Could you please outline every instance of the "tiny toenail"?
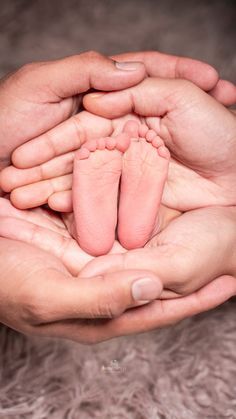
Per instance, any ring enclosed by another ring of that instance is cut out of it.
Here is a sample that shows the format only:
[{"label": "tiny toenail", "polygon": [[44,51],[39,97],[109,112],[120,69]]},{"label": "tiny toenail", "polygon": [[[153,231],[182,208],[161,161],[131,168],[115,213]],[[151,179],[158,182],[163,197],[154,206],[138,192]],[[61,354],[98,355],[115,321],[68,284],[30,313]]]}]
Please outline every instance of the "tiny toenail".
[{"label": "tiny toenail", "polygon": [[143,63],[139,62],[117,62],[116,60],[115,64],[118,69],[126,71],[135,71],[139,69],[139,68],[143,66]]}]

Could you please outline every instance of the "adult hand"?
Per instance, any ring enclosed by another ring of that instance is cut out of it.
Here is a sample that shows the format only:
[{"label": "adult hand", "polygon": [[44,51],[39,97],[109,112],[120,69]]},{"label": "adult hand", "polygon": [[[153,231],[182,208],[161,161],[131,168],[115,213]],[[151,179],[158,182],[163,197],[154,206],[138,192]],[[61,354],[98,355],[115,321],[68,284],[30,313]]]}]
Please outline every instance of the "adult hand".
[{"label": "adult hand", "polygon": [[165,188],[162,202],[169,207],[183,211],[208,205],[236,205],[236,191],[235,187],[236,171],[235,159],[236,153],[236,115],[189,81],[152,78],[148,78],[137,86],[120,92],[89,95],[84,98],[85,107],[90,111],[107,118],[118,118],[134,110],[136,115],[144,118],[149,128],[153,128],[164,141],[171,153],[171,159],[167,183]]},{"label": "adult hand", "polygon": [[[77,126],[77,120],[72,117],[77,112],[81,102],[80,94],[87,92],[90,88],[111,91],[125,88],[139,83],[145,76],[145,66],[141,63],[118,63],[95,52],[89,52],[69,57],[56,61],[27,64],[17,71],[1,80],[0,87],[0,102],[1,106],[0,123],[0,142],[1,146],[0,161],[0,170],[9,164],[11,155],[14,149],[33,138],[45,133],[70,117],[70,123],[66,125],[68,129],[64,142],[68,138],[76,136],[78,148],[84,139]],[[47,142],[47,133],[44,138]]]},{"label": "adult hand", "polygon": [[223,275],[230,275],[236,279],[236,207],[210,207],[187,212],[178,217],[173,220],[142,249],[131,250],[118,255],[117,254],[102,256],[91,261],[86,266],[82,271],[83,276],[98,275],[102,273],[121,271],[132,267],[136,269],[148,269],[155,273],[161,280],[164,288],[161,298],[174,298],[191,293],[207,284],[213,280]]},{"label": "adult hand", "polygon": [[[30,211],[20,211],[13,208],[9,202],[2,199],[0,207],[0,235],[5,237],[0,239],[2,273],[0,287],[1,299],[0,320],[7,325],[24,333],[44,336],[61,337],[84,343],[94,343],[127,334],[142,332],[175,323],[186,317],[211,309],[224,302],[236,293],[236,280],[230,275],[221,276],[205,286],[199,291],[188,296],[166,300],[157,300],[137,308],[132,307],[139,305],[140,295],[136,288],[135,293],[136,299],[132,299],[131,288],[136,279],[147,275],[155,281],[150,290],[146,290],[146,297],[158,298],[161,293],[161,284],[157,277],[148,271],[128,270],[91,277],[91,267],[94,271],[94,262],[90,262],[91,266],[84,270],[85,277],[76,275],[82,265],[92,259],[88,255],[84,254],[70,237],[60,219],[41,209]],[[104,258],[97,258],[98,266]],[[145,284],[140,287],[145,291]],[[122,313],[126,308],[132,308]]]},{"label": "adult hand", "polygon": [[[213,68],[213,67],[205,63],[204,68],[202,62],[188,58],[175,56],[153,51],[147,51],[143,52],[134,52],[121,54],[111,57],[120,61],[136,61],[143,62],[145,65],[146,71],[149,77],[154,77],[169,78],[190,80],[191,81],[202,89],[206,91],[218,101],[226,106],[230,106],[236,104],[236,86],[232,83],[226,80],[221,79]],[[215,84],[214,86],[210,85],[210,81]]]},{"label": "adult hand", "polygon": [[[0,261],[1,267],[0,290],[0,322],[23,333],[36,335],[68,338],[83,343],[97,342],[110,337],[105,323],[110,319],[119,315],[127,309],[144,303],[144,300],[151,300],[156,298],[160,295],[162,288],[160,281],[153,273],[143,270],[134,270],[126,271],[124,275],[119,273],[101,275],[91,278],[84,278],[79,275],[81,268],[92,258],[83,252],[69,234],[60,218],[40,208],[34,211],[20,211],[15,209],[8,200],[0,198],[0,243]],[[136,284],[141,280],[140,287]]]},{"label": "adult hand", "polygon": [[[13,154],[12,159],[15,167],[10,167],[8,171],[4,173],[3,186],[6,191],[11,191],[15,189],[11,197],[15,205],[20,208],[25,208],[42,204],[48,201],[51,207],[60,211],[71,211],[71,196],[70,192],[63,193],[71,189],[71,175],[74,155],[72,151],[77,149],[85,139],[103,136],[109,136],[121,130],[126,120],[120,119],[113,121],[93,116],[83,112],[76,115],[71,119],[61,124],[19,148]],[[186,58],[172,56],[155,52],[136,53],[124,54],[113,58],[124,61],[126,56],[132,60],[140,59],[145,65],[146,70],[149,76],[156,76],[172,78],[185,78],[191,80],[201,88],[211,92],[214,88],[218,93],[217,98],[225,103],[227,95],[228,104],[232,103],[235,97],[235,88],[231,83],[221,81],[220,85],[217,71],[207,64]],[[19,187],[33,182],[36,184],[20,188]],[[32,169],[26,169],[34,166],[38,166]],[[33,193],[37,187],[37,194]],[[69,141],[64,140],[69,137]],[[35,198],[31,199],[34,194]]]}]

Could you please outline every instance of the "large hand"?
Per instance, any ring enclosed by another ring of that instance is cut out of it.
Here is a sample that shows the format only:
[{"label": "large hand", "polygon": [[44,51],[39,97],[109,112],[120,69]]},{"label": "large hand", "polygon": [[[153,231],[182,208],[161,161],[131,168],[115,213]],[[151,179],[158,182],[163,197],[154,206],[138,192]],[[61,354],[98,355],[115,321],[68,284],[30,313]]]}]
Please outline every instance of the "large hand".
[{"label": "large hand", "polygon": [[81,273],[86,276],[91,274],[96,275],[106,272],[120,271],[134,267],[137,269],[149,269],[157,274],[163,284],[164,290],[162,296],[164,298],[172,296],[176,297],[188,294],[200,288],[221,275],[231,275],[236,277],[236,260],[235,256],[236,244],[236,231],[235,227],[236,219],[236,207],[210,207],[206,208],[190,211],[171,221],[169,225],[157,235],[142,249],[132,250],[118,255],[114,254],[99,257],[88,263]]},{"label": "large hand", "polygon": [[[54,210],[62,212],[72,212],[72,199],[71,195],[72,181],[72,175],[75,151],[87,138],[91,139],[101,137],[112,136],[122,131],[124,125],[127,119],[139,119],[131,114],[112,121],[108,119],[96,116],[85,111],[82,111],[65,122],[36,139],[29,142],[16,150],[13,154],[13,161],[16,157],[22,163],[28,162],[31,158],[37,163],[46,160],[46,162],[32,168],[20,169],[12,165],[5,168],[0,174],[0,187],[6,192],[11,192],[11,202],[18,208],[22,209],[35,207],[47,203]],[[69,137],[69,141],[64,140]]]},{"label": "large hand", "polygon": [[[1,256],[1,297],[0,320],[4,323],[24,333],[45,336],[53,336],[62,337],[84,343],[93,343],[127,334],[140,332],[174,323],[184,318],[215,307],[228,299],[236,293],[236,281],[230,276],[222,276],[192,295],[170,300],[158,300],[141,307],[130,309],[121,314],[125,309],[140,305],[140,301],[144,298],[149,299],[158,298],[162,289],[160,281],[151,272],[134,270],[113,273],[91,278],[91,268],[89,277],[77,276],[78,271],[81,267],[90,257],[82,252],[68,234],[63,224],[58,217],[53,218],[51,214],[40,209],[33,211],[19,211],[12,207],[8,201],[2,199],[0,207],[0,232],[5,238],[0,238]],[[142,280],[141,289],[132,288],[138,278],[143,278],[144,274],[154,281],[149,289]],[[134,290],[134,300],[130,289]],[[103,258],[98,258],[99,265]],[[75,274],[71,276],[70,271]]]},{"label": "large hand", "polygon": [[[176,219],[144,249],[130,251],[121,255],[102,256],[89,263],[82,272],[85,277],[103,272],[121,272],[130,267],[152,269],[159,277],[163,281],[164,289],[160,300],[154,301],[149,305],[129,310],[117,318],[111,321],[112,336],[117,336],[143,332],[174,323],[185,318],[210,309],[219,305],[232,296],[236,295],[236,259],[235,255],[236,243],[236,233],[235,229],[236,213],[236,208],[207,208],[189,212]],[[192,291],[201,287],[200,291]]]},{"label": "large hand", "polygon": [[87,109],[104,117],[116,118],[135,110],[136,115],[144,117],[148,126],[155,129],[170,150],[172,159],[170,165],[168,180],[164,192],[163,203],[169,207],[181,210],[187,210],[208,205],[236,205],[236,166],[235,162],[236,150],[236,115],[190,82],[185,80],[169,80],[154,78],[149,78],[136,87],[120,92],[85,96],[84,102]]},{"label": "large hand", "polygon": [[[4,175],[3,184],[4,189],[8,191],[15,189],[12,195],[13,203],[20,208],[25,208],[48,202],[51,207],[60,211],[71,211],[71,194],[62,192],[71,189],[71,175],[73,156],[72,151],[77,149],[81,143],[81,138],[92,137],[110,136],[115,131],[122,128],[123,124],[122,120],[112,122],[102,118],[89,117],[87,113],[79,113],[70,120],[60,125],[17,149],[13,156],[15,168],[11,167]],[[213,92],[218,99],[228,104],[232,104],[235,100],[236,89],[230,82],[218,81],[217,72],[209,65],[195,60],[167,55],[155,52],[124,54],[113,58],[122,61],[127,59],[143,61],[149,76],[156,76],[174,78],[185,78],[191,80],[204,90]],[[34,182],[36,184],[20,188],[20,186],[29,184]],[[39,165],[30,171],[26,168]],[[18,170],[17,168],[25,168],[25,170]],[[37,194],[33,193],[37,188]],[[69,137],[69,141],[64,140]]]},{"label": "large hand", "polygon": [[[209,65],[203,65],[198,61],[188,58],[169,55],[154,51],[144,52],[134,52],[121,54],[111,57],[120,61],[136,61],[143,62],[145,65],[146,71],[149,77],[156,77],[180,79],[185,79],[191,81],[202,89],[206,91],[218,101],[226,106],[234,105],[236,101],[236,86],[227,80],[219,79],[216,71]],[[210,81],[214,86],[210,86]]]},{"label": "large hand", "polygon": [[[0,169],[8,165],[13,150],[31,139],[44,133],[71,117],[70,122],[66,122],[66,139],[76,135],[78,148],[82,141],[83,137],[77,127],[77,120],[72,117],[77,113],[81,101],[80,94],[85,92],[92,88],[111,91],[131,86],[141,81],[145,75],[145,69],[143,63],[117,63],[95,52],[89,52],[82,54],[62,59],[57,61],[28,64],[19,70],[3,79],[0,84],[0,101],[1,105],[0,124],[0,142],[1,146],[0,161]],[[38,148],[36,154],[41,152]],[[46,135],[42,138],[47,139]]]},{"label": "large hand", "polygon": [[[128,308],[143,304],[143,300],[151,300],[156,298],[160,295],[162,288],[161,283],[155,275],[144,270],[131,270],[123,274],[118,273],[103,275],[91,278],[84,278],[79,275],[81,268],[92,258],[80,250],[77,244],[71,237],[59,217],[41,209],[33,211],[20,211],[15,209],[8,200],[0,198],[0,254],[1,273],[0,286],[0,322],[24,333],[45,336],[53,336],[62,337],[85,343],[94,342],[109,338],[110,331],[108,319],[119,315]],[[137,285],[140,278],[141,282],[139,290]]]}]

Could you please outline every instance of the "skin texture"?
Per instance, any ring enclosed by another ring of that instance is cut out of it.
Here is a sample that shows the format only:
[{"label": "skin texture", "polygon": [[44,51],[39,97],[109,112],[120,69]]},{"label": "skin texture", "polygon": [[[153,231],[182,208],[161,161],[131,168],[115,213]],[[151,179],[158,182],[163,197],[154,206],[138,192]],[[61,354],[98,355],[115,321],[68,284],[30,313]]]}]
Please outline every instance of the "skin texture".
[{"label": "skin texture", "polygon": [[[86,113],[81,112],[68,119],[64,116],[63,121],[54,128],[49,129],[45,134],[33,133],[36,138],[31,141],[27,142],[32,136],[27,133],[24,140],[13,145],[12,150],[22,143],[28,142],[14,152],[12,158],[15,168],[26,169],[30,167],[39,166],[29,171],[20,171],[11,167],[2,180],[4,190],[10,191],[15,190],[12,194],[12,202],[19,208],[27,208],[48,202],[51,208],[60,211],[71,211],[72,206],[71,193],[67,192],[71,189],[72,179],[70,175],[73,158],[71,152],[75,151],[87,139],[115,135],[122,130],[125,122],[121,119],[111,121],[104,118],[97,118]],[[112,58],[122,61],[130,60],[131,61],[143,61],[148,76],[155,77],[181,78],[191,80],[202,89],[208,91],[220,101],[229,105],[235,104],[236,96],[236,87],[231,83],[220,80],[216,70],[207,64],[186,58],[167,55],[156,52],[141,52],[120,55]],[[33,182],[38,182],[34,186],[19,188]],[[70,154],[66,157],[60,157],[66,153]],[[37,200],[35,196],[35,188],[37,188]],[[64,140],[69,137],[69,142]],[[96,132],[92,127],[96,126]]]},{"label": "skin texture", "polygon": [[180,296],[189,294],[205,285],[221,275],[227,275],[236,276],[236,261],[235,257],[236,233],[235,227],[236,219],[236,211],[235,207],[211,207],[207,208],[190,211],[173,220],[163,231],[151,239],[143,249],[132,250],[118,255],[117,254],[102,256],[88,263],[82,272],[85,275],[96,275],[105,272],[121,271],[132,266],[142,269],[149,269],[157,275],[162,281],[164,288],[161,298],[175,298]]},{"label": "skin texture", "polygon": [[160,137],[156,135],[154,131],[148,130],[145,125],[140,125],[135,121],[128,121],[125,126],[123,132],[115,137],[106,137],[86,142],[75,155],[73,183],[74,203],[73,208],[75,223],[76,238],[80,246],[90,254],[97,256],[108,253],[114,244],[116,233],[116,227],[119,241],[126,249],[130,249],[143,247],[160,228],[160,224],[158,215],[162,194],[168,171],[169,153]]},{"label": "skin texture", "polygon": [[[69,134],[79,134],[73,117],[77,112],[81,102],[81,95],[91,89],[111,90],[122,89],[139,83],[145,76],[145,66],[141,63],[132,63],[124,69],[118,68],[112,60],[93,51],[55,61],[28,64],[1,80],[0,91],[1,114],[0,119],[0,140],[1,146],[0,169],[8,165],[12,153],[16,148],[30,140],[43,134],[47,136],[46,132],[64,122],[68,124]],[[78,146],[83,142],[84,138],[78,137]],[[37,149],[36,154],[40,153],[41,149]],[[23,163],[20,159],[19,166]]]},{"label": "skin texture", "polygon": [[[27,226],[22,221],[14,224],[14,232],[11,228],[13,215],[8,223],[4,216],[2,225],[10,227],[1,233],[5,237],[0,240],[2,276],[1,321],[22,332],[64,337],[83,342],[95,342],[128,333],[133,333],[167,325],[183,318],[214,307],[223,302],[235,294],[235,282],[231,275],[221,276],[200,291],[189,296],[163,303],[155,302],[150,311],[139,307],[138,311],[130,310],[118,319],[94,322],[81,322],[80,317],[113,317],[125,309],[121,302],[126,301],[126,308],[134,303],[130,298],[130,284],[127,280],[133,281],[139,273],[147,275],[147,272],[128,271],[109,278],[109,281],[101,281],[104,285],[104,289],[99,281],[97,289],[91,279],[78,290],[78,298],[75,290],[68,281],[68,274],[65,267],[55,255],[50,255],[50,251],[58,252],[59,257],[61,250],[55,245],[62,243],[58,239],[51,241],[53,227],[41,230],[32,228],[34,222]],[[64,154],[71,151],[71,144],[74,143],[73,151],[86,139],[86,128],[80,129],[79,117],[74,118],[74,114],[78,108],[77,95],[91,87],[87,80],[97,80],[92,69],[100,67],[96,60],[102,57],[91,52],[84,61],[82,82],[78,75],[82,62],[77,68],[78,58],[61,62],[26,66],[19,72],[2,81],[0,99],[3,104],[1,142],[1,168],[6,167],[9,163],[11,153],[17,147],[35,137],[32,143],[34,152],[27,146],[18,149],[13,156],[13,161],[16,166],[25,168],[48,161],[53,157]],[[196,78],[196,73],[200,72],[199,85],[207,90],[215,89],[219,80],[215,70],[202,64],[190,65],[188,60],[163,56],[167,64],[162,67],[167,69],[166,77],[179,76],[181,67],[181,77]],[[135,78],[126,85],[136,84],[144,75],[142,67],[138,76],[125,75],[121,77]],[[144,56],[146,60],[160,58],[160,54],[150,54]],[[78,310],[78,300],[81,295],[88,298]],[[100,122],[107,127],[112,125],[106,119],[100,118]],[[29,96],[27,102],[23,99],[32,92],[37,93],[37,98]],[[70,77],[65,77],[65,67],[71,69]],[[105,82],[110,79],[102,67]],[[58,301],[55,295],[55,283],[58,290]],[[105,86],[95,85],[96,88],[105,90]],[[71,139],[70,144],[64,142],[65,137]],[[22,237],[22,233],[29,233],[28,238]],[[118,90],[125,87],[126,80],[122,86],[117,86]],[[28,242],[23,245],[16,240],[21,240]],[[53,196],[52,187],[47,197]],[[159,285],[159,295],[161,287],[156,276],[155,280]],[[71,86],[67,86],[68,80],[73,81]],[[60,129],[61,135],[57,141],[57,134]],[[45,308],[44,301],[51,302]],[[45,274],[47,282],[41,281]],[[51,305],[54,298],[56,307]],[[38,249],[39,243],[44,249]],[[140,326],[140,314],[143,320]],[[54,91],[49,90],[49,84]],[[26,280],[33,277],[33,281]],[[57,283],[61,285],[60,291]],[[112,89],[110,84],[107,89]]]},{"label": "skin texture", "polygon": [[[89,95],[85,97],[84,103],[88,110],[99,114],[104,117],[116,118],[126,114],[134,109],[137,115],[144,117],[147,125],[155,130],[164,141],[171,154],[171,159],[167,181],[163,197],[162,203],[168,207],[183,211],[211,205],[236,205],[236,165],[235,161],[236,151],[236,117],[234,113],[227,109],[210,96],[188,81],[178,80],[167,80],[156,78],[148,78],[135,88],[120,92],[104,94],[98,96]],[[194,189],[194,194],[190,193]]]},{"label": "skin texture", "polygon": [[[114,56],[111,58],[121,61],[140,61],[145,63],[146,71],[149,77],[156,77],[176,79],[184,79],[192,81],[192,82],[203,90],[207,92],[219,102],[226,106],[230,106],[236,104],[236,86],[229,81],[220,79],[216,71],[209,65],[204,67],[195,60],[184,57],[172,56],[162,53],[154,51],[149,52],[139,52],[127,53]],[[214,82],[214,87],[210,87],[209,82]]]},{"label": "skin texture", "polygon": [[[87,95],[84,99],[84,104],[90,111],[101,114],[100,118],[83,112],[78,115],[84,126],[90,126],[96,123],[97,131],[102,136],[115,135],[122,130],[126,121],[131,118],[139,120],[140,115],[149,129],[154,129],[164,141],[171,154],[170,166],[162,203],[170,208],[182,211],[210,205],[234,205],[236,194],[235,188],[236,122],[236,117],[234,112],[226,108],[190,82],[185,80],[167,80],[156,78],[149,78],[136,87],[120,92],[103,94]],[[2,185],[5,191],[10,192],[12,201],[18,208],[26,208],[48,202],[53,209],[61,211],[72,211],[72,202],[70,190],[72,185],[72,178],[68,172],[72,169],[67,164],[62,162],[59,173],[53,160],[29,170],[21,171],[11,166],[2,173]],[[37,143],[43,143],[42,138],[28,143],[23,153],[23,147],[17,151],[23,154],[27,151],[30,156],[34,153],[33,146],[37,149]],[[75,149],[76,144],[72,136],[70,146],[67,150],[70,154]],[[19,187],[27,177],[27,182],[38,180],[35,184]],[[59,137],[57,154],[64,149]],[[42,177],[51,179],[41,182]],[[136,115],[130,113],[135,108]],[[66,155],[59,157],[65,161]],[[190,193],[194,187],[195,194]]]},{"label": "skin texture", "polygon": [[[53,62],[45,63],[36,63],[25,66],[1,81],[0,90],[1,113],[0,120],[0,141],[1,145],[0,170],[8,165],[13,150],[30,139],[43,133],[69,118],[71,122],[71,129],[77,132],[73,117],[81,101],[80,94],[85,92],[92,87],[110,90],[114,88],[118,89],[138,83],[145,75],[145,67],[139,63],[123,70],[116,67],[113,61],[96,53],[91,52]],[[56,321],[56,328],[67,329],[67,325],[60,324],[61,319],[66,321],[75,315],[79,317],[107,317],[116,315],[118,305],[112,293],[116,295],[122,306],[122,301],[133,300],[131,293],[131,283],[122,285],[119,278],[119,293],[116,289],[114,280],[108,282],[113,285],[112,292],[109,287],[101,288],[101,281],[91,294],[91,282],[87,281],[78,285],[78,290],[74,289],[77,283],[73,280],[69,285],[68,278],[75,279],[58,258],[37,248],[32,244],[37,236],[37,229],[31,229],[29,244],[25,245],[14,239],[0,238],[1,284],[1,306],[0,321],[22,332],[40,334],[38,325]],[[7,219],[2,219],[1,226],[3,230],[7,225]],[[50,323],[48,335],[53,334],[54,329]],[[55,286],[57,290],[59,301],[55,298]],[[12,227],[12,217],[9,221],[9,231]],[[44,244],[47,248],[47,234],[44,238]],[[82,305],[78,303],[80,297],[83,301]],[[60,243],[63,250],[64,238]],[[5,207],[1,201],[1,211]],[[80,145],[84,138],[79,138]],[[45,307],[47,301],[51,303]],[[92,297],[86,299],[86,295]]]},{"label": "skin texture", "polygon": [[[53,336],[64,337],[84,343],[96,342],[103,339],[103,324],[106,319],[110,319],[119,315],[128,308],[143,304],[132,297],[131,288],[137,279],[148,278],[154,281],[151,291],[152,297],[156,298],[161,294],[162,284],[154,274],[145,270],[129,270],[123,277],[118,273],[102,275],[91,278],[82,277],[79,273],[84,265],[92,258],[84,253],[70,235],[61,219],[53,214],[39,208],[32,211],[20,211],[14,208],[7,199],[0,198],[0,247],[2,260],[1,265],[0,296],[1,305],[0,312],[0,321],[5,324],[23,333],[45,336]],[[96,328],[96,320],[101,318],[101,333]]]},{"label": "skin texture", "polygon": [[[235,237],[231,234],[227,234],[235,221],[235,209],[219,208],[197,210],[202,212],[197,215],[194,211],[188,213],[190,227],[198,216],[198,222],[189,234],[180,224],[166,231],[165,238],[160,235],[148,245],[155,248],[160,257],[161,268],[154,260],[151,268],[157,270],[166,284],[170,285],[170,275],[178,292],[172,293],[169,300],[157,300],[142,306],[131,298],[130,285],[138,278],[148,276],[154,279],[156,286],[156,294],[161,293],[161,283],[155,275],[145,270],[133,270],[117,271],[118,268],[124,269],[124,264],[133,264],[134,259],[131,254],[103,256],[94,260],[83,252],[69,234],[62,220],[50,212],[41,209],[21,211],[14,208],[7,199],[0,199],[0,234],[4,237],[0,243],[1,250],[5,263],[2,267],[0,294],[1,303],[0,318],[2,322],[23,333],[67,338],[82,343],[94,343],[127,334],[138,333],[175,323],[186,317],[211,309],[224,302],[236,293],[236,279],[228,273],[236,271],[232,261],[226,254],[226,249],[235,247]],[[217,253],[222,261],[221,265],[214,266],[206,278],[204,266],[214,260],[217,240]],[[219,243],[217,230],[206,228],[210,219],[212,224],[219,223],[225,233]],[[207,284],[198,291],[185,295],[196,286],[197,277]],[[169,268],[169,250],[172,256],[177,251],[172,268],[174,273]],[[165,252],[165,246],[155,247],[161,240],[169,243]],[[93,272],[105,269],[107,274],[93,276]],[[114,273],[110,272],[114,266],[107,258],[115,258],[116,264]],[[181,229],[181,236],[175,244],[176,229]],[[193,250],[181,248],[187,246],[190,239]],[[204,242],[210,239],[206,252]],[[110,267],[107,271],[106,260],[109,261]],[[114,247],[114,253],[122,250]],[[152,250],[147,247],[144,251]],[[200,259],[205,263],[199,264]]]},{"label": "skin texture", "polygon": [[[213,208],[199,209],[185,214],[173,221],[157,238],[152,240],[149,249],[143,249],[128,252],[120,256],[106,256],[91,263],[91,273],[102,271],[122,270],[124,266],[148,267],[161,276],[165,289],[161,298],[170,298],[187,292],[192,292],[195,286],[199,287],[212,280],[216,273],[215,268],[221,275],[221,269],[228,259],[228,272],[232,277],[236,275],[234,258],[235,254],[226,246],[224,252],[217,253],[219,242],[232,238],[231,246],[235,247],[235,209],[230,205],[235,205],[236,193],[235,187],[236,173],[235,157],[236,153],[236,123],[235,114],[222,106],[195,86],[185,81],[153,79],[149,78],[134,89],[113,94],[85,98],[85,105],[89,110],[106,117],[118,117],[134,109],[137,114],[143,116],[150,128],[155,128],[170,150],[172,158],[170,165],[170,171],[163,197],[163,204],[184,211],[200,207],[212,205],[224,205],[229,207],[225,209],[232,221],[223,225],[222,208]],[[182,280],[176,282],[173,278],[178,270],[182,270]],[[211,260],[208,247],[210,243],[215,248]],[[199,258],[195,251],[196,243],[198,248],[202,247],[202,254]],[[195,242],[195,228],[200,234]],[[219,237],[212,234],[217,229],[220,233]],[[192,263],[186,264],[186,260],[191,259]],[[194,194],[189,193],[194,189]],[[117,104],[115,109],[113,103]],[[196,260],[199,265],[197,269]]]}]

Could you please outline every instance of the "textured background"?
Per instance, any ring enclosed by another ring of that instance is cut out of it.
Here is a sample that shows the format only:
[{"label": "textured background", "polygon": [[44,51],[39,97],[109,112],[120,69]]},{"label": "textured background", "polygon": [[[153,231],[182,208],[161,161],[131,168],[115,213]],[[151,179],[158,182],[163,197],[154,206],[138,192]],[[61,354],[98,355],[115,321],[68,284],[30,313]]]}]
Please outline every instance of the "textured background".
[{"label": "textured background", "polygon": [[[91,418],[114,419],[236,419],[236,360],[235,301],[231,301],[218,309],[185,321],[173,327],[139,336],[119,339],[90,347],[85,347],[71,343],[24,337],[4,327],[0,327],[0,417],[6,419],[11,418],[28,419],[87,419]],[[213,1],[193,0],[184,1],[162,0],[0,0],[0,76],[26,62],[56,58],[94,48],[106,54],[132,50],[151,49],[203,59],[216,66],[222,77],[236,81],[236,12],[236,2],[232,0]],[[118,369],[105,370],[117,359]]]},{"label": "textured background", "polygon": [[223,76],[235,80],[236,60],[235,48],[236,38],[236,0],[160,0],[23,0],[0,0],[0,52],[1,60],[0,67],[1,75],[28,61],[50,59],[79,52],[90,49],[95,49],[107,54],[132,50],[155,49],[166,52],[200,58],[209,62],[217,67]]}]

